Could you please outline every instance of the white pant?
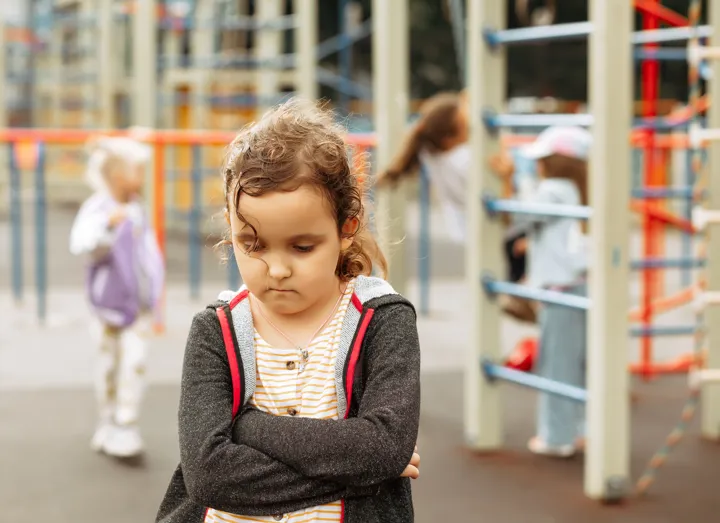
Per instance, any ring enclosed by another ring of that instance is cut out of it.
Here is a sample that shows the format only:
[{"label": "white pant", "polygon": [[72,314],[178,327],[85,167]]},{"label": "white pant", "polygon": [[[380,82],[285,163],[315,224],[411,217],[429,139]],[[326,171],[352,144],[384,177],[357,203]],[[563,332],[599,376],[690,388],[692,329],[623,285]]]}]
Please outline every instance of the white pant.
[{"label": "white pant", "polygon": [[145,342],[141,335],[141,321],[132,326],[124,329],[101,326],[95,384],[96,394],[101,422],[122,425],[131,425],[137,423],[145,385],[145,373],[146,351]]}]

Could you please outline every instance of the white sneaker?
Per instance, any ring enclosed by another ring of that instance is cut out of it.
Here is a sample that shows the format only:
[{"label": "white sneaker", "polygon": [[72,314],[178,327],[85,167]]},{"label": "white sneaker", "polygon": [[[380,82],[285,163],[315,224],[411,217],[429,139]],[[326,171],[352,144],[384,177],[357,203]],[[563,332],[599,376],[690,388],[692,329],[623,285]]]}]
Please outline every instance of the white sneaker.
[{"label": "white sneaker", "polygon": [[556,446],[550,446],[539,438],[538,437],[534,437],[528,441],[528,449],[535,454],[552,457],[567,458],[572,457],[576,452],[576,447],[571,444]]},{"label": "white sneaker", "polygon": [[113,425],[107,422],[101,422],[97,427],[93,436],[91,440],[90,446],[93,451],[98,452],[102,451],[105,443],[109,436],[113,428]]},{"label": "white sneaker", "polygon": [[143,451],[144,445],[137,426],[114,426],[105,440],[102,449],[108,455],[121,458],[128,458],[140,455]]}]

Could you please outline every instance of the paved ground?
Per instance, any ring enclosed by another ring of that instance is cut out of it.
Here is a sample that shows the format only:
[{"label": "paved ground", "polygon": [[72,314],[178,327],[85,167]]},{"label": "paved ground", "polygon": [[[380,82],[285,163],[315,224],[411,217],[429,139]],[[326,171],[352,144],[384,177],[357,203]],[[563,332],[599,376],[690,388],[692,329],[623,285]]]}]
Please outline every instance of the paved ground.
[{"label": "paved ground", "polygon": [[[151,521],[177,459],[176,412],[180,366],[189,317],[222,287],[225,274],[209,251],[204,256],[204,284],[199,301],[188,299],[186,246],[180,238],[170,241],[167,332],[153,341],[149,365],[149,388],[142,424],[149,451],[145,462],[132,467],[92,454],[86,447],[95,420],[90,381],[93,350],[87,328],[89,319],[79,286],[82,278],[78,261],[68,257],[66,245],[71,213],[53,212],[50,222],[50,323],[41,329],[33,319],[34,304],[31,291],[21,309],[14,307],[9,292],[7,249],[0,251],[0,485],[0,523],[42,519],[59,523],[96,522],[100,513],[106,523]],[[601,507],[582,496],[582,458],[559,462],[529,456],[523,445],[532,434],[534,419],[534,393],[510,387],[504,388],[506,449],[493,455],[472,455],[463,449],[461,418],[461,375],[466,347],[467,290],[462,280],[462,250],[441,238],[442,224],[434,218],[432,315],[419,321],[423,355],[423,406],[420,442],[423,457],[422,478],[414,484],[418,523],[452,520],[509,523],[702,523],[716,521],[720,506],[716,486],[720,473],[720,445],[700,440],[696,423],[663,470],[650,497],[618,507]],[[633,473],[636,477],[678,417],[685,393],[682,379],[667,379],[635,386],[641,400],[633,406]],[[665,339],[657,344],[659,358],[671,357],[691,348],[688,338]],[[531,331],[505,320],[502,326],[504,350]],[[667,325],[691,322],[690,311],[680,310],[662,318]],[[8,224],[0,219],[0,245],[7,245]],[[407,241],[410,252],[414,252],[416,233],[411,230]],[[669,278],[668,288],[678,287],[677,278]],[[412,299],[418,293],[414,284],[408,293]],[[630,293],[637,296],[637,285],[630,285]],[[629,343],[630,354],[635,354],[635,344]]]}]

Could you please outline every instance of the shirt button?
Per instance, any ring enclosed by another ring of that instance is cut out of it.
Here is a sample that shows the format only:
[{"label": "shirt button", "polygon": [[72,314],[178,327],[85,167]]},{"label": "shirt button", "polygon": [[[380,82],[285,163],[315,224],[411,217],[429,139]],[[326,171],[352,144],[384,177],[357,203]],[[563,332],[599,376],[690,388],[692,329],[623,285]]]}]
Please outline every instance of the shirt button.
[{"label": "shirt button", "polygon": [[281,521],[284,517],[282,514],[278,514],[273,516],[273,519],[277,521]]},{"label": "shirt button", "polygon": [[294,361],[288,361],[286,364],[286,368],[289,370],[294,370],[296,365]]},{"label": "shirt button", "polygon": [[297,410],[293,408],[289,408],[287,411],[290,416],[296,416],[298,412]]}]

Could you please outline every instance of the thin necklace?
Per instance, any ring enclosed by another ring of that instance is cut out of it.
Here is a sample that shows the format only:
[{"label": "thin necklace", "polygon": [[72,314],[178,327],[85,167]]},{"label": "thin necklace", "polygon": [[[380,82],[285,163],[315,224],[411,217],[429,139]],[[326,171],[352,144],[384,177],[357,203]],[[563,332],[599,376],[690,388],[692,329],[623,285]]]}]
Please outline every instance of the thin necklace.
[{"label": "thin necklace", "polygon": [[262,305],[258,299],[253,296],[257,304],[257,308],[260,314],[267,323],[298,350],[301,351],[301,358],[300,371],[302,372],[306,366],[309,355],[307,347],[316,337],[335,314],[344,295],[347,289],[347,283],[346,285],[328,316],[312,335],[304,346],[299,345],[286,334],[265,315]]}]

